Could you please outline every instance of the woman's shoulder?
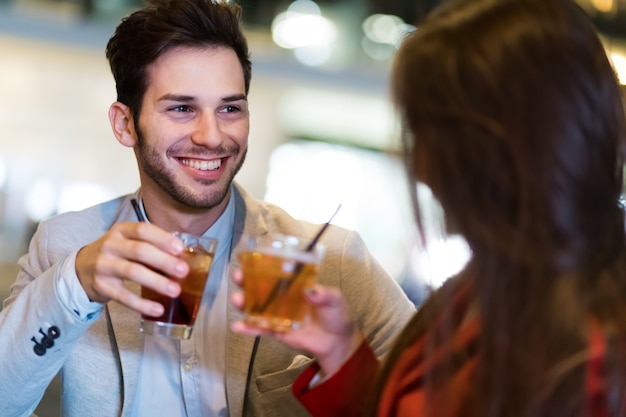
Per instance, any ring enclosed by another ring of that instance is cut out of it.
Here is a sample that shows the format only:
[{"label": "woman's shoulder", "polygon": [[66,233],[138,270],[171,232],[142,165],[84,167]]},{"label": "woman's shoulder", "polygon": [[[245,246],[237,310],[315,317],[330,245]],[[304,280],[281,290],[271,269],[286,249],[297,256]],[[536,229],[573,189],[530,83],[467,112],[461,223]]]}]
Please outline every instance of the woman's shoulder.
[{"label": "woman's shoulder", "polygon": [[453,278],[431,294],[407,327],[407,332],[404,344],[397,356],[387,379],[387,383],[381,398],[380,407],[396,407],[397,415],[421,414],[425,407],[436,407],[440,410],[447,409],[446,413],[440,415],[458,415],[452,410],[461,409],[471,394],[471,382],[474,378],[478,359],[477,349],[480,324],[472,294],[471,283],[461,278]]}]

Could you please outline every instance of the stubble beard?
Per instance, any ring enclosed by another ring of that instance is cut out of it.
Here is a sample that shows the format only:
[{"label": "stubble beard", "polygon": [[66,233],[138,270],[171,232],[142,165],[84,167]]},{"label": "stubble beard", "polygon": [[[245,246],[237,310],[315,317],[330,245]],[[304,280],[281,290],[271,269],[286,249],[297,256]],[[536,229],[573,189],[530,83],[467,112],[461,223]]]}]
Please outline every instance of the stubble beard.
[{"label": "stubble beard", "polygon": [[243,165],[247,153],[246,149],[235,169],[230,172],[226,172],[224,178],[217,180],[196,179],[195,181],[205,186],[210,186],[216,184],[221,181],[224,181],[223,185],[218,189],[204,195],[193,192],[177,182],[174,175],[163,162],[155,149],[149,146],[142,132],[137,125],[137,157],[139,165],[147,176],[151,178],[158,187],[178,203],[194,209],[210,209],[217,206],[224,201],[228,193],[232,181]]}]

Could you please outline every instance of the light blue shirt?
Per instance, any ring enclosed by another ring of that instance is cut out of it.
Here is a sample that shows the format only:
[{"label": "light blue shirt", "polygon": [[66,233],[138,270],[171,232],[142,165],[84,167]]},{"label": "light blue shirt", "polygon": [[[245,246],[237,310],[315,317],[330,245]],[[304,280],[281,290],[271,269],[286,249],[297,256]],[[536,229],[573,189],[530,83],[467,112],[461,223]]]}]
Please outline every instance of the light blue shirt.
[{"label": "light blue shirt", "polygon": [[225,388],[225,351],[228,271],[235,211],[234,199],[231,197],[225,211],[204,235],[218,239],[218,246],[205,291],[190,340],[179,340],[163,337],[146,335],[136,399],[132,416],[139,417],[166,416],[171,417],[228,417]]}]

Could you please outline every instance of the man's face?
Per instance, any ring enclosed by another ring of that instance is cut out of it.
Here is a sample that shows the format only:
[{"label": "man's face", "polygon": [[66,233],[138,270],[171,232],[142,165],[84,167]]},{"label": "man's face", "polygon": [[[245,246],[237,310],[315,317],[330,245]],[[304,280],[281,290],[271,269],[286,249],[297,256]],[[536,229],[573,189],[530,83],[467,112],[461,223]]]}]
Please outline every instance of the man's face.
[{"label": "man's face", "polygon": [[248,103],[246,98],[243,71],[233,49],[216,47],[202,49],[182,47],[168,51],[156,60],[148,69],[148,83],[139,120],[136,124],[137,140],[136,153],[144,192],[166,193],[178,203],[195,208],[212,208],[220,204],[227,194],[232,181],[245,159],[249,129]]}]

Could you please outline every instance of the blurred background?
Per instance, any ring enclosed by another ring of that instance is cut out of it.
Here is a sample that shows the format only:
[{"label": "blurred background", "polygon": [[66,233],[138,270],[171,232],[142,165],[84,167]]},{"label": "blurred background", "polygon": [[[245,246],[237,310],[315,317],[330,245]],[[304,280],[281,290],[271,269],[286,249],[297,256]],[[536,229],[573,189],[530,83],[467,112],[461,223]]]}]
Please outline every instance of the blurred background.
[{"label": "blurred background", "polygon": [[[418,304],[429,288],[436,286],[463,266],[470,255],[463,241],[440,233],[441,215],[434,201],[428,214],[428,232],[434,237],[426,248],[418,246],[403,170],[396,154],[398,127],[388,96],[388,79],[391,60],[403,35],[415,29],[416,22],[440,1],[436,0],[246,0],[241,3],[254,67],[249,99],[251,115],[250,152],[237,180],[258,198],[277,203],[296,217],[324,223],[340,203],[342,207],[332,223],[359,231],[377,259]],[[140,0],[0,0],[0,298],[5,299],[16,273],[15,261],[23,253],[39,220],[69,210],[77,210],[134,190],[140,185],[132,151],[119,145],[111,133],[107,116],[108,107],[115,99],[115,88],[103,50],[118,21],[142,4]],[[597,25],[622,84],[626,84],[626,0],[579,0]],[[58,416],[58,389],[55,382],[37,411],[40,417]],[[420,198],[432,201],[428,189],[418,188]]]}]

